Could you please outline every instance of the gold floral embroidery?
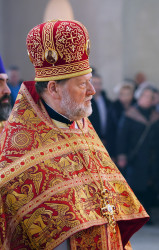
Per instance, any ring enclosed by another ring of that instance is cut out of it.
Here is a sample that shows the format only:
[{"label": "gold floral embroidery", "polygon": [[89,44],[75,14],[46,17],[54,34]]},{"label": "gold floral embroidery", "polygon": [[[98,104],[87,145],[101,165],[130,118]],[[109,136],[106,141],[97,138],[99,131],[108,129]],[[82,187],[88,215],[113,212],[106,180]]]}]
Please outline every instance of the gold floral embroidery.
[{"label": "gold floral embroidery", "polygon": [[36,71],[36,77],[39,78],[44,78],[44,76],[47,77],[56,76],[56,78],[61,75],[68,74],[74,74],[83,70],[87,70],[89,67],[89,61],[87,60],[83,60],[83,61],[76,63],[72,63],[54,67],[49,67],[37,68]]},{"label": "gold floral embroidery", "polygon": [[34,30],[34,34],[32,35],[28,35],[29,42],[28,45],[28,52],[30,59],[36,67],[37,66],[41,66],[43,65],[44,53],[41,42],[40,31],[40,26],[37,26]]},{"label": "gold floral embroidery", "polygon": [[84,48],[86,43],[85,35],[81,27],[74,23],[70,23],[69,26],[67,22],[63,22],[58,26],[58,30],[55,37],[56,39],[56,47],[59,54],[67,63],[78,60],[78,61],[82,59],[82,56],[84,52]]}]

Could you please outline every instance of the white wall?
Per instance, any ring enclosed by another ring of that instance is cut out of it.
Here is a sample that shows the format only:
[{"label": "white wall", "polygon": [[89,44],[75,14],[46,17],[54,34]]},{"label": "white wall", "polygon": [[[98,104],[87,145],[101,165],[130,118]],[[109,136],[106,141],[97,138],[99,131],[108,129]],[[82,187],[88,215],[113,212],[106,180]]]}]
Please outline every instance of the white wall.
[{"label": "white wall", "polygon": [[79,20],[85,24],[90,34],[91,44],[91,49],[90,58],[91,64],[97,68],[103,79],[103,84],[109,95],[113,97],[113,86],[122,80],[122,61],[123,63],[122,55],[123,57],[122,50],[122,0],[98,0],[100,1],[92,0],[69,0],[71,1],[74,12],[75,19]]},{"label": "white wall", "polygon": [[4,14],[3,11],[4,1],[2,0],[0,0],[0,55],[2,56],[3,62],[4,60],[5,55],[4,52],[4,43],[5,45],[4,36],[4,30],[6,26],[5,27],[4,17],[3,19]]},{"label": "white wall", "polygon": [[34,72],[33,67],[29,59],[27,54],[26,43],[26,37],[30,29],[36,25],[42,22],[44,12],[47,2],[46,0],[7,0],[0,0],[0,6],[3,5],[1,10],[2,14],[1,18],[3,22],[3,36],[2,38],[3,44],[1,49],[5,66],[7,67],[12,64],[20,66],[22,78],[25,80],[31,80],[34,76]]},{"label": "white wall", "polygon": [[123,72],[125,77],[133,78],[136,72],[143,71],[147,75],[148,79],[154,83],[159,86],[159,0],[124,0],[123,19],[124,32],[123,35],[123,49],[124,47],[123,53],[124,57],[123,58]]},{"label": "white wall", "polygon": [[[104,86],[110,96],[113,96],[113,87],[125,77],[133,78],[134,74],[138,71],[144,71],[147,75],[149,80],[154,82],[159,85],[159,72],[158,68],[159,62],[159,17],[158,13],[159,7],[159,0],[72,0],[67,0],[71,3],[75,18],[85,24],[90,34],[91,42],[91,52],[90,57],[91,65],[97,68],[103,79]],[[33,67],[27,56],[26,45],[26,36],[30,29],[43,21],[44,14],[46,6],[49,0],[0,0],[0,53],[4,59],[4,63],[6,67],[11,64],[15,64],[19,66],[24,80],[30,80],[34,78],[34,72]]]},{"label": "white wall", "polygon": [[44,14],[44,21],[46,21],[56,19],[62,19],[67,20],[72,19],[70,20],[74,19],[73,11],[70,3],[69,0],[50,0],[47,5]]},{"label": "white wall", "polygon": [[[74,13],[75,18],[85,24],[90,34],[91,42],[91,58],[90,56],[91,65],[96,67],[103,78],[103,82],[105,87],[111,95],[112,86],[121,80],[122,74],[122,46],[121,39],[122,41],[121,28],[122,0],[98,0],[100,1],[92,0],[70,0]],[[21,68],[22,75],[24,80],[28,80],[33,79],[34,75],[33,67],[28,58],[25,43],[27,34],[32,27],[42,22],[46,6],[49,1],[39,0],[16,0],[12,1],[0,0],[0,3],[3,3],[3,23],[5,23],[5,28],[3,31],[3,38],[4,44],[0,46],[3,47],[3,53],[5,56],[4,61],[5,65],[16,64]]]}]

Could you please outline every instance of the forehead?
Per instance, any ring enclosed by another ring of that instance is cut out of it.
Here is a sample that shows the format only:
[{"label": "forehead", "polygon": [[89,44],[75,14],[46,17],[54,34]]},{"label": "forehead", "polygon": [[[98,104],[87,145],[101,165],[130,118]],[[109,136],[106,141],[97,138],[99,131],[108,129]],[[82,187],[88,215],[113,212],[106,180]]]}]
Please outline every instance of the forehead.
[{"label": "forehead", "polygon": [[8,79],[8,75],[5,73],[1,73],[0,76],[0,80],[7,80]]},{"label": "forehead", "polygon": [[83,82],[90,81],[91,77],[92,79],[92,74],[90,73],[88,74],[86,74],[84,75],[71,78],[67,81],[65,81],[69,84],[67,85],[72,84],[78,84]]}]

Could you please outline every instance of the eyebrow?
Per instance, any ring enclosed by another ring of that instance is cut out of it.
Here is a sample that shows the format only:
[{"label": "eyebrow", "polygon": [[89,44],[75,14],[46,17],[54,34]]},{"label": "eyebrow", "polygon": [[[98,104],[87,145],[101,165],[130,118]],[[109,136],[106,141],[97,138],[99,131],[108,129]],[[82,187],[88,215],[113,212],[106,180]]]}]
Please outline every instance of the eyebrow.
[{"label": "eyebrow", "polygon": [[7,82],[8,78],[5,79],[0,77],[0,78],[1,81],[5,81],[6,80]]}]

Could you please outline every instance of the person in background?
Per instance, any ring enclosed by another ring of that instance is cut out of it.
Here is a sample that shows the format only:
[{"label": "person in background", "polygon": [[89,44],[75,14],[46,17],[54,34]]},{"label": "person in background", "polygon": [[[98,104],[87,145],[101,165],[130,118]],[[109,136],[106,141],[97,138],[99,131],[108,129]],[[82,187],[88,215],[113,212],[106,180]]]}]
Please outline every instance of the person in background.
[{"label": "person in background", "polygon": [[154,202],[153,200],[156,196],[156,192],[159,193],[158,185],[159,181],[158,155],[159,143],[159,114],[155,111],[153,107],[153,103],[154,91],[152,87],[147,87],[140,92],[140,96],[138,97],[137,104],[132,107],[128,109],[121,119],[119,123],[117,138],[117,164],[122,173],[124,174],[126,179],[140,201],[146,208],[150,214],[151,207]]},{"label": "person in background", "polygon": [[146,75],[144,73],[140,72],[136,74],[135,77],[134,81],[135,85],[134,98],[136,101],[140,95],[140,91],[141,93],[145,88],[150,86],[150,87],[154,88],[154,84],[148,80],[147,79]]},{"label": "person in background", "polygon": [[[53,20],[38,25],[29,32],[27,38],[27,48],[30,59],[35,68],[35,81],[23,82],[19,92],[18,97],[0,140],[0,193],[1,197],[0,208],[1,217],[0,230],[0,249],[53,249],[57,250],[78,249],[116,249],[120,250],[127,249],[130,237],[146,223],[149,217],[146,212],[109,156],[105,148],[87,117],[92,113],[91,99],[95,93],[91,80],[92,76],[89,61],[90,44],[88,31],[81,22],[70,20]],[[54,65],[45,59],[48,50],[53,51],[55,60]]]},{"label": "person in background", "polygon": [[15,66],[10,66],[8,70],[7,71],[9,79],[8,81],[8,85],[11,91],[11,103],[12,107],[13,107],[18,93],[21,85],[22,81],[20,78],[20,72],[19,67]]},{"label": "person in background", "polygon": [[108,131],[110,119],[109,118],[109,110],[111,105],[111,101],[108,98],[105,91],[103,89],[101,76],[97,74],[95,70],[92,73],[92,83],[94,87],[96,92],[92,100],[92,109],[93,111],[90,117],[89,118],[95,130],[105,146],[106,146],[108,150],[107,139],[107,138],[109,135],[109,131]]},{"label": "person in background", "polygon": [[10,94],[11,92],[7,84],[8,79],[8,75],[6,74],[6,70],[5,70],[3,62],[1,56],[0,57],[0,134],[4,128],[5,122],[8,118],[11,111]]},{"label": "person in background", "polygon": [[135,90],[139,88],[137,87],[140,87],[143,83],[147,81],[146,75],[142,72],[137,72],[139,73],[136,73],[134,80],[135,86]]},{"label": "person in background", "polygon": [[110,111],[110,114],[111,126],[113,133],[110,134],[113,134],[113,140],[108,144],[111,144],[111,154],[115,160],[116,158],[116,138],[117,134],[118,126],[120,119],[125,112],[135,103],[134,94],[134,85],[131,83],[127,82],[123,82],[123,83],[117,86],[116,86],[115,90],[117,97],[115,101],[113,102],[112,103]]},{"label": "person in background", "polygon": [[159,112],[159,89],[154,87],[154,92],[153,105],[155,110]]}]

